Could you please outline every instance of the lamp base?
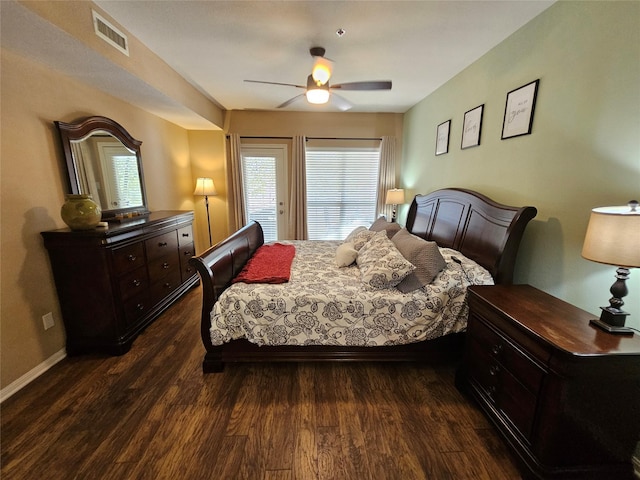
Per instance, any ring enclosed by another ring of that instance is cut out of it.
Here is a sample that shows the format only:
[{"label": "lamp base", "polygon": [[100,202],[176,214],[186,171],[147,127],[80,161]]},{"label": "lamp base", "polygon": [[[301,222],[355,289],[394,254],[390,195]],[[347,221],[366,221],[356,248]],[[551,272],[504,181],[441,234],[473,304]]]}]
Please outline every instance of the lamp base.
[{"label": "lamp base", "polygon": [[612,334],[629,335],[633,335],[634,333],[632,329],[624,326],[625,322],[625,317],[629,315],[628,313],[616,308],[608,307],[601,307],[602,312],[600,318],[590,320],[590,324],[602,329]]}]

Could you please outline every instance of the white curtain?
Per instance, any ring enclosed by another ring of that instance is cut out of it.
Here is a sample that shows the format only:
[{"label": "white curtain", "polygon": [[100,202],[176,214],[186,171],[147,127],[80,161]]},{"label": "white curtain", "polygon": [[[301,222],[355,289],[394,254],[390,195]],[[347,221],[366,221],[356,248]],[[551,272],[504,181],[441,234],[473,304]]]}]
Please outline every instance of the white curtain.
[{"label": "white curtain", "polygon": [[228,137],[227,159],[228,169],[228,183],[229,187],[228,196],[229,220],[229,227],[231,232],[235,232],[246,224],[246,211],[244,203],[244,197],[242,171],[241,144],[240,135],[231,133]]},{"label": "white curtain", "polygon": [[386,192],[390,189],[396,188],[396,152],[395,137],[383,136],[380,147],[380,159],[379,176],[377,200],[376,212],[376,216],[385,215],[387,220],[391,221],[393,205],[385,205]]},{"label": "white curtain", "polygon": [[303,240],[308,239],[306,209],[307,205],[306,190],[306,142],[304,136],[294,136],[292,140],[292,149],[290,169],[290,178],[288,230],[288,239]]}]

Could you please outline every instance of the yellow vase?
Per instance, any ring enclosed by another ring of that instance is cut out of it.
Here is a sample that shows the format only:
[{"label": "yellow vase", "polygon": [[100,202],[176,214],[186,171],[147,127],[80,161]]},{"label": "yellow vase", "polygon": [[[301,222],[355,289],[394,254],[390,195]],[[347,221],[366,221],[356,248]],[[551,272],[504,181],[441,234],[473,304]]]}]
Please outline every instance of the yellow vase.
[{"label": "yellow vase", "polygon": [[92,196],[87,194],[69,194],[65,196],[66,200],[61,209],[61,216],[64,222],[73,230],[88,230],[96,227],[101,220],[101,209],[99,205],[93,201]]}]

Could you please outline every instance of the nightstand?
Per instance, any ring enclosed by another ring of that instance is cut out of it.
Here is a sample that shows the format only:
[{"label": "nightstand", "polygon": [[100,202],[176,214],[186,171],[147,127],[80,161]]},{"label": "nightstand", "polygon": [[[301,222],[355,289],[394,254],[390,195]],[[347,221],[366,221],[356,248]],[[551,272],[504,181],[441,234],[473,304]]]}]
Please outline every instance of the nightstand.
[{"label": "nightstand", "polygon": [[522,461],[527,474],[536,478],[608,479],[633,479],[632,455],[640,436],[640,335],[626,336],[613,335],[589,325],[593,315],[528,285],[499,285],[495,286],[471,286],[468,293],[469,315],[464,361],[456,376],[457,387],[473,397]]}]

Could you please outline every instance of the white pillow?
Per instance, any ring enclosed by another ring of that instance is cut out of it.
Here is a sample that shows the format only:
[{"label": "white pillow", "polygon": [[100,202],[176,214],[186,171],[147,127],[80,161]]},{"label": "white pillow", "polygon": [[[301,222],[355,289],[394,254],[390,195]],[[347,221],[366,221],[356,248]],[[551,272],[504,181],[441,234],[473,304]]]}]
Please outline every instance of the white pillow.
[{"label": "white pillow", "polygon": [[414,271],[415,266],[405,259],[388,237],[385,230],[375,233],[374,237],[361,248],[359,252],[356,260],[361,272],[361,278],[366,288],[375,290],[394,287],[398,284],[408,275]]},{"label": "white pillow", "polygon": [[354,263],[358,255],[358,251],[354,247],[352,242],[346,242],[337,247],[336,252],[336,262],[339,267],[345,267],[350,265]]}]

